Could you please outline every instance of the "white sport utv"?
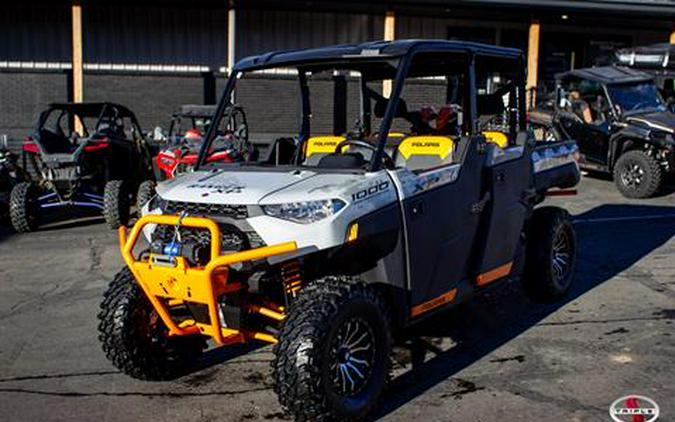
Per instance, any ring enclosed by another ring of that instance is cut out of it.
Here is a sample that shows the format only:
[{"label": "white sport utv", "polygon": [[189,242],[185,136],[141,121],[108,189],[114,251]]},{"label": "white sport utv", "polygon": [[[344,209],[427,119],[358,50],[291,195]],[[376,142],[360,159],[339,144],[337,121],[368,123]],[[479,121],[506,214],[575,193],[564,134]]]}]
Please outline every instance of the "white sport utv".
[{"label": "white sport utv", "polygon": [[[375,409],[389,379],[391,344],[397,332],[506,279],[522,278],[526,291],[537,300],[554,300],[565,294],[572,283],[576,254],[575,234],[567,211],[553,207],[535,208],[552,188],[558,194],[569,193],[579,180],[574,142],[536,144],[526,129],[523,54],[518,50],[461,42],[404,40],[271,53],[241,60],[233,70],[206,136],[195,171],[158,184],[156,196],[146,204],[141,218],[129,232],[120,227],[120,242],[126,267],[111,281],[100,308],[100,339],[107,357],[124,373],[140,379],[172,379],[188,372],[209,343],[224,346],[253,340],[274,343],[273,376],[281,405],[298,420],[359,420]],[[297,110],[299,126],[294,133],[276,133],[266,156],[254,163],[206,163],[219,139],[226,138],[248,149],[251,137],[287,111]],[[279,87],[293,86],[297,100],[271,87],[266,108],[245,106],[252,84],[266,83],[259,74],[276,75]],[[244,120],[249,127],[235,127]]]}]

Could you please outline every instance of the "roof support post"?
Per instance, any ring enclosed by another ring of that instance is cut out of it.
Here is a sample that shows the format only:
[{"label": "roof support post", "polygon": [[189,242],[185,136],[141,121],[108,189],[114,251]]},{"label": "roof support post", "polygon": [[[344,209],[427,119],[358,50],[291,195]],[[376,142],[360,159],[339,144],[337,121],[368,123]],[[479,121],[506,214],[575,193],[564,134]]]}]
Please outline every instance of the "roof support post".
[{"label": "roof support post", "polygon": [[530,24],[529,28],[527,68],[527,79],[528,105],[533,108],[536,99],[536,92],[538,76],[538,72],[540,29],[540,24],[538,20],[533,19]]},{"label": "roof support post", "polygon": [[[391,41],[395,40],[395,14],[393,10],[390,10],[386,12],[384,23],[384,41]],[[384,80],[383,83],[382,95],[386,98],[390,98],[392,87],[392,80]]]},{"label": "roof support post", "polygon": [[229,2],[228,13],[228,21],[227,44],[227,62],[228,74],[232,70],[236,62],[236,11],[233,0]]},{"label": "roof support post", "polygon": [[[71,36],[72,40],[71,65],[72,63],[72,101],[80,104],[83,100],[83,69],[82,26],[82,17],[80,0],[73,0],[71,8],[72,24]],[[75,124],[75,130],[81,134],[83,129],[82,124],[77,118]]]}]

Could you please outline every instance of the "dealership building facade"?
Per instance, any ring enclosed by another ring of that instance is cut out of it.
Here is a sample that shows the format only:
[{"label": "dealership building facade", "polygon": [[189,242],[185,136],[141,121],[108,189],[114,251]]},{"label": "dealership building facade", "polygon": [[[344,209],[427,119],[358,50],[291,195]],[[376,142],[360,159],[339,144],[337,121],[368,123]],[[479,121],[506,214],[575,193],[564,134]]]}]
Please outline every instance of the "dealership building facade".
[{"label": "dealership building facade", "polygon": [[[527,54],[529,88],[550,89],[555,73],[574,68],[606,64],[616,48],[675,41],[675,2],[668,0],[422,0],[321,1],[194,0],[190,2],[170,0],[121,1],[95,0],[45,0],[3,5],[0,51],[0,135],[17,141],[29,134],[39,112],[52,102],[79,101],[109,101],[124,104],[136,112],[145,131],[168,124],[170,115],[182,104],[208,104],[216,101],[230,67],[239,58],[272,50],[303,48],[334,44],[357,43],[369,40],[415,38],[467,40],[520,48]],[[267,75],[268,80],[258,85],[260,107],[274,108],[274,98],[268,95],[279,75]]]}]

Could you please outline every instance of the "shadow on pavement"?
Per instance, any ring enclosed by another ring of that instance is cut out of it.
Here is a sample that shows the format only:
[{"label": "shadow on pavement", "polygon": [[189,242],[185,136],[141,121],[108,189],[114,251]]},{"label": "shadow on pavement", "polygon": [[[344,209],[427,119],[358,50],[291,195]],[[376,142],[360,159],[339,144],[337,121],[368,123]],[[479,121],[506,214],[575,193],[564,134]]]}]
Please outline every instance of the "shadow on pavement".
[{"label": "shadow on pavement", "polygon": [[101,216],[86,216],[73,219],[62,221],[50,222],[47,224],[40,226],[39,231],[50,231],[61,230],[71,228],[83,227],[93,225],[100,224],[104,223],[104,218]]},{"label": "shadow on pavement", "polygon": [[[636,262],[669,240],[675,233],[675,207],[636,205],[603,205],[574,217],[578,236],[579,248],[575,282],[571,291],[563,301],[553,304],[537,304],[527,300],[516,282],[489,291],[448,312],[443,313],[413,328],[405,340],[404,346],[410,350],[412,368],[392,380],[392,385],[376,418],[383,417],[472,364],[539,323],[548,316],[566,304],[571,302],[630,267]],[[466,381],[458,380],[459,394],[467,394],[483,388]],[[433,344],[449,336],[456,345],[449,350],[441,350]],[[673,315],[645,316],[645,319],[670,319]],[[425,356],[429,354],[433,356],[425,362]],[[525,358],[516,356],[509,359]]]},{"label": "shadow on pavement", "polygon": [[[37,231],[44,231],[46,232],[80,227],[84,227],[103,223],[104,219],[102,215],[91,211],[73,208],[71,209],[62,209],[56,210],[45,215]],[[13,230],[9,217],[0,221],[0,242],[4,241],[13,236],[25,236],[31,234],[18,233]]]}]

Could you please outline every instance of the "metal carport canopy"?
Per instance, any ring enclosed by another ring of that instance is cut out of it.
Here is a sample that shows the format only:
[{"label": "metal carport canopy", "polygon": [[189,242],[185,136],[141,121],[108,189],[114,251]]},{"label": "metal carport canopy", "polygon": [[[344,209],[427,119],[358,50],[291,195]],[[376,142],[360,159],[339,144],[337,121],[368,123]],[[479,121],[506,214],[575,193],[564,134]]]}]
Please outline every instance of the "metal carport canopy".
[{"label": "metal carport canopy", "polygon": [[[371,0],[365,4],[362,0],[316,0],[312,2],[314,7],[337,8],[342,10],[346,7],[350,9],[377,9],[393,7],[414,7],[458,8],[467,7],[478,8],[483,7],[518,8],[532,10],[570,12],[574,11],[583,12],[608,12],[624,14],[645,15],[655,15],[666,19],[675,17],[675,1],[671,0]],[[249,0],[240,4],[240,6],[247,7],[278,5],[277,1],[263,0]],[[292,8],[297,7],[306,8],[307,2],[298,0],[288,0],[283,2],[284,8]]]}]

